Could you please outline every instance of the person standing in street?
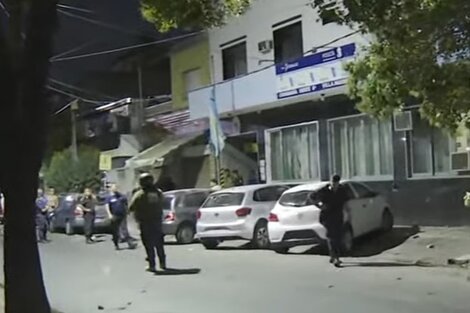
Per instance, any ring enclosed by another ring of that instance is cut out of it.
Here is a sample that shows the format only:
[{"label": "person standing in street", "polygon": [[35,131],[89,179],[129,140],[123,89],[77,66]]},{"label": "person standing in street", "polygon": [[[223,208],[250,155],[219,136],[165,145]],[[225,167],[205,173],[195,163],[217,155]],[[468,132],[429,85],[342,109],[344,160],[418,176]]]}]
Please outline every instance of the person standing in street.
[{"label": "person standing in street", "polygon": [[48,201],[44,194],[44,190],[38,188],[36,202],[36,218],[37,238],[38,242],[43,243],[48,241],[47,237],[48,225],[47,217],[48,207]]},{"label": "person standing in street", "polygon": [[95,214],[96,198],[91,189],[89,188],[85,188],[84,193],[80,201],[80,205],[83,212],[84,224],[84,233],[87,245],[93,243],[94,222],[95,218]]},{"label": "person standing in street", "polygon": [[[128,205],[127,198],[123,194],[119,192],[117,187],[114,183],[110,187],[110,193],[107,199],[108,204],[110,213],[112,217],[111,224],[112,234],[113,238],[112,239],[116,250],[120,250],[119,244],[121,235],[122,226],[126,218],[128,211]],[[129,235],[125,239],[128,245],[129,249],[135,249],[136,246],[131,240]]]},{"label": "person standing in street", "polygon": [[331,183],[319,191],[318,195],[318,199],[321,203],[320,221],[326,229],[327,233],[327,238],[330,257],[330,262],[336,267],[341,267],[342,261],[341,263],[340,258],[342,243],[342,235],[344,224],[344,214],[343,212],[344,206],[347,201],[347,193],[345,187],[339,183],[341,179],[339,175],[334,175],[331,180]]},{"label": "person standing in street", "polygon": [[136,221],[138,222],[140,230],[142,242],[146,250],[148,266],[147,271],[152,272],[156,272],[155,253],[156,252],[158,256],[161,270],[166,270],[166,259],[164,247],[164,236],[162,230],[163,198],[162,191],[155,187],[153,176],[147,173],[142,173],[139,178],[139,182],[141,189],[135,193],[130,205],[130,211],[134,212]]}]

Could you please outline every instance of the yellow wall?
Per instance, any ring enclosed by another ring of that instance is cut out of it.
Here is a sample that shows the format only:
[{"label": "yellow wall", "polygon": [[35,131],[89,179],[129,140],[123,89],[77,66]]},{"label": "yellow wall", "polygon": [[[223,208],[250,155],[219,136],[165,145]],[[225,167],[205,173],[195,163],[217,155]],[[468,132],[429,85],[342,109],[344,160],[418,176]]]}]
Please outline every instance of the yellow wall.
[{"label": "yellow wall", "polygon": [[200,77],[201,87],[209,85],[211,82],[210,76],[209,49],[209,44],[207,39],[203,39],[200,41],[196,42],[189,46],[182,48],[179,50],[172,52],[171,57],[172,92],[174,110],[188,108],[188,104],[184,77],[184,73],[188,71],[200,68]]}]

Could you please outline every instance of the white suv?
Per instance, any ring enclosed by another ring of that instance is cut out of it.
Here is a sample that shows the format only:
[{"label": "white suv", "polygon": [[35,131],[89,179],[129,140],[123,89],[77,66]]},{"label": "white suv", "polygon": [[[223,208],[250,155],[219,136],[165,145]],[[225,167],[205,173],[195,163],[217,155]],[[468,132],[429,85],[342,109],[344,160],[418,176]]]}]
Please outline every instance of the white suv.
[{"label": "white suv", "polygon": [[[285,192],[270,214],[268,227],[271,246],[276,252],[286,253],[291,246],[322,243],[326,238],[326,230],[320,222],[320,209],[315,200],[315,193],[329,184],[325,182],[296,186]],[[393,229],[393,216],[387,203],[384,198],[361,183],[348,181],[341,184],[346,188],[349,199],[344,208],[344,228],[342,242],[344,252],[348,252],[352,249],[354,239],[370,232],[382,229],[387,231]]]},{"label": "white suv", "polygon": [[252,241],[253,246],[257,248],[265,249],[269,247],[269,238],[267,228],[268,219],[270,212],[280,197],[289,187],[282,185],[251,185],[246,186],[230,188],[212,194],[208,198],[198,212],[197,231],[197,237],[207,249],[214,249],[221,241],[242,239]]}]

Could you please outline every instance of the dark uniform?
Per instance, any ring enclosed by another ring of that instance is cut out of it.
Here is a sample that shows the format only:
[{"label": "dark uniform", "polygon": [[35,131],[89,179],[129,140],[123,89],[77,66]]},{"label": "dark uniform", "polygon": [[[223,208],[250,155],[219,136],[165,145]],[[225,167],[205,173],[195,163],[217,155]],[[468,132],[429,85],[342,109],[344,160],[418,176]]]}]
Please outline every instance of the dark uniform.
[{"label": "dark uniform", "polygon": [[333,262],[339,261],[339,257],[341,253],[342,234],[344,225],[344,217],[343,208],[348,199],[346,190],[344,186],[340,185],[335,190],[329,185],[319,191],[319,199],[323,204],[320,216],[320,221],[325,227],[327,231],[327,235],[329,251],[332,263]]},{"label": "dark uniform", "polygon": [[92,237],[93,235],[94,230],[95,212],[96,200],[93,195],[89,195],[87,196],[83,196],[80,201],[80,205],[83,207],[84,229],[85,238],[87,243],[92,243],[93,241]]},{"label": "dark uniform", "polygon": [[[128,208],[127,198],[119,192],[112,192],[107,200],[112,218],[111,224],[112,234],[113,238],[112,239],[116,249],[119,249],[119,245],[121,232],[122,228],[127,216]],[[135,244],[131,240],[129,235],[124,238],[130,248],[134,250]]]},{"label": "dark uniform", "polygon": [[38,197],[36,200],[36,216],[37,238],[39,242],[43,242],[47,241],[48,222],[47,219],[47,205],[48,203],[47,198],[42,195],[38,195]]},{"label": "dark uniform", "polygon": [[166,258],[164,248],[164,238],[162,230],[162,222],[163,206],[162,208],[163,195],[161,191],[152,185],[150,186],[143,186],[143,188],[135,193],[130,205],[130,211],[134,212],[136,221],[138,222],[140,229],[141,239],[146,251],[149,271],[155,271],[155,254],[157,253],[159,259],[160,267],[165,270],[166,266]]}]

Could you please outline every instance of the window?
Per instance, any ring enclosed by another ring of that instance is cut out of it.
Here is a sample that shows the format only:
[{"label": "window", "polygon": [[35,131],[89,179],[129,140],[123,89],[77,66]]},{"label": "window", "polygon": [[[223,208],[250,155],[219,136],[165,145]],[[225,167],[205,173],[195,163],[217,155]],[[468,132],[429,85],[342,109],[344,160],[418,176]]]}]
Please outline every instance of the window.
[{"label": "window", "polygon": [[203,207],[206,208],[222,207],[231,206],[237,206],[242,204],[245,194],[243,193],[218,193],[220,194],[211,195],[207,200]]},{"label": "window", "polygon": [[199,192],[200,193],[193,193],[185,195],[184,201],[185,207],[192,208],[196,207],[199,208],[203,203],[207,197],[207,195],[208,194]]},{"label": "window", "polygon": [[224,80],[230,79],[247,73],[247,61],[246,42],[241,43],[222,50],[223,68],[223,76]]},{"label": "window", "polygon": [[198,67],[198,69],[195,69],[187,71],[183,73],[186,95],[191,91],[201,87],[201,71]]},{"label": "window", "polygon": [[318,180],[320,176],[319,166],[318,127],[317,123],[311,123],[272,130],[268,130],[270,154],[269,157],[269,164],[271,172],[271,179],[274,181],[299,181]]},{"label": "window", "polygon": [[367,187],[365,185],[356,183],[351,183],[352,187],[353,187],[357,194],[358,198],[362,199],[363,198],[369,198],[373,192]]},{"label": "window", "polygon": [[298,22],[285,27],[284,27],[273,32],[274,42],[275,63],[282,63],[294,60],[302,57],[303,55],[302,23],[303,22]]},{"label": "window", "polygon": [[315,192],[313,191],[298,191],[300,192],[287,193],[282,196],[280,200],[280,204],[284,206],[291,207],[304,207],[312,204],[311,200],[312,196]]},{"label": "window", "polygon": [[170,211],[172,210],[172,205],[174,198],[173,196],[165,196],[163,200],[163,210]]},{"label": "window", "polygon": [[289,188],[281,187],[267,187],[269,188],[265,188],[255,191],[255,192],[253,196],[253,200],[259,202],[274,202],[278,200],[280,198],[284,191],[285,191]]},{"label": "window", "polygon": [[430,126],[425,120],[421,119],[419,112],[415,111],[413,113],[413,129],[410,134],[410,154],[411,160],[412,176],[421,176],[425,175],[430,176],[436,175],[451,174],[450,161],[450,157],[451,151],[454,151],[455,143],[451,136],[444,131]]},{"label": "window", "polygon": [[329,122],[330,142],[331,170],[345,178],[385,177],[384,176],[393,176],[393,159],[392,130],[390,120],[382,121],[363,115],[330,121]]}]

